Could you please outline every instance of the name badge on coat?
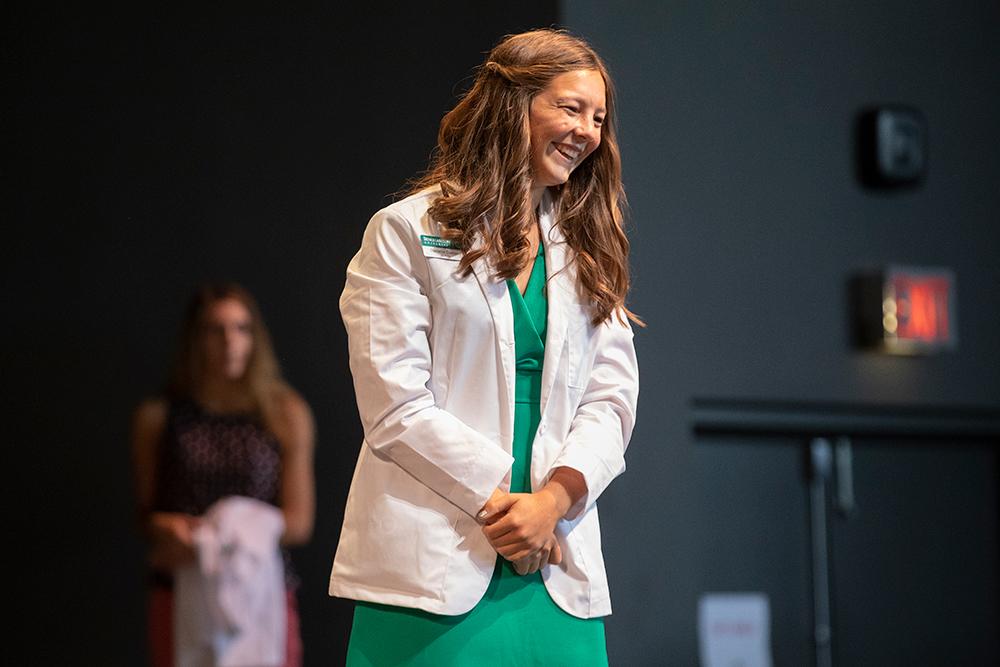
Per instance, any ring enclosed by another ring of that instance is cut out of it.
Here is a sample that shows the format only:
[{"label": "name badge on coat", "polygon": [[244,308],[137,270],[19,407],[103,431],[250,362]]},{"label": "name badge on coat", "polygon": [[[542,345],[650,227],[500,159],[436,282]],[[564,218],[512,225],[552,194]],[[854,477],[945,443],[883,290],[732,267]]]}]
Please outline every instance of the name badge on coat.
[{"label": "name badge on coat", "polygon": [[428,235],[420,235],[422,250],[425,257],[431,257],[454,261],[459,261],[462,256],[462,249],[458,242],[436,236]]}]

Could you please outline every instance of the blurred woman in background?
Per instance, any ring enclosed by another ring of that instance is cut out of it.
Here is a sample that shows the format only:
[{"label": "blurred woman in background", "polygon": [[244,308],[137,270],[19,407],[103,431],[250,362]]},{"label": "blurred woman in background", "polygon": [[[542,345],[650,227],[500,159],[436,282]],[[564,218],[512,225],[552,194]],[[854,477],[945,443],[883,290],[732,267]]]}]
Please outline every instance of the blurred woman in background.
[{"label": "blurred woman in background", "polygon": [[238,284],[205,285],[196,291],[188,306],[174,363],[164,395],[143,401],[133,413],[132,452],[141,531],[148,540],[151,589],[149,621],[151,663],[157,667],[174,664],[173,575],[178,568],[197,562],[192,536],[206,510],[222,498],[241,495],[278,507],[284,519],[284,532],[280,540],[285,569],[287,624],[286,666],[301,665],[302,648],[295,593],[297,580],[285,547],[305,544],[310,538],[314,523],[313,420],[308,403],[282,379],[270,338],[253,297]]}]

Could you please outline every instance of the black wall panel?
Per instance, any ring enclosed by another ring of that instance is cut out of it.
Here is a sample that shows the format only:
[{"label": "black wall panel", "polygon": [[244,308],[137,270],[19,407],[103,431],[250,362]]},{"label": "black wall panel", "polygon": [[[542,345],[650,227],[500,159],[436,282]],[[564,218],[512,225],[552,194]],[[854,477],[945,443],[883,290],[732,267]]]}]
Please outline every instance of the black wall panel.
[{"label": "black wall panel", "polygon": [[342,659],[352,605],[326,596],[327,579],[361,435],[347,363],[346,341],[337,306],[345,269],[370,215],[426,165],[442,114],[451,107],[487,51],[504,34],[554,23],[556,3],[517,2],[494,6],[464,3],[370,3],[363,9],[337,2],[303,8],[204,5],[187,13],[143,5],[111,8],[40,5],[6,13],[1,43],[6,67],[5,179],[10,185],[4,219],[5,340],[3,360],[10,446],[17,454],[9,474],[28,487],[8,507],[17,519],[17,543],[31,549],[23,584],[29,613],[19,614],[28,638],[39,632],[45,641],[27,642],[25,664],[141,665],[145,650],[144,577],[141,544],[133,528],[127,438],[129,415],[137,400],[160,389],[187,294],[202,280],[228,278],[244,282],[259,299],[287,377],[311,403],[317,419],[318,514],[314,540],[293,554],[303,579],[300,600],[307,664],[336,664]]}]

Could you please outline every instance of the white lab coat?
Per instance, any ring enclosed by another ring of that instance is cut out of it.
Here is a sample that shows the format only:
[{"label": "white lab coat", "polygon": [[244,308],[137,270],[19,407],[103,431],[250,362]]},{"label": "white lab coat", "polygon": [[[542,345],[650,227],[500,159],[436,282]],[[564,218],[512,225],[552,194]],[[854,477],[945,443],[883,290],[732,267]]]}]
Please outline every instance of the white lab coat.
[{"label": "white lab coat", "polygon": [[283,559],[279,550],[279,541],[285,526],[283,513],[273,505],[249,497],[229,496],[216,502],[206,511],[202,523],[194,530],[193,539],[198,557],[197,563],[179,568],[175,575],[174,633],[175,667],[262,667],[283,665],[286,657],[287,609]]},{"label": "white lab coat", "polygon": [[[457,270],[461,251],[440,247],[440,227],[426,212],[436,192],[428,189],[391,205],[372,216],[360,249],[350,263],[340,306],[349,339],[350,364],[365,436],[353,476],[329,587],[330,595],[455,615],[470,611],[485,593],[498,558],[474,517],[498,486],[509,490],[514,412],[515,347],[512,308],[506,282],[496,279],[485,257],[474,264],[474,275],[462,276]],[[639,379],[630,326],[613,319],[595,327],[578,294],[572,256],[552,215],[553,201],[546,193],[539,215],[547,269],[548,320],[541,391],[541,420],[533,443],[530,476],[533,491],[544,486],[554,469],[564,465],[582,472],[589,492],[555,527],[564,561],[543,567],[542,574],[549,595],[564,611],[584,619],[612,613],[601,547],[596,498],[625,467],[623,455],[633,428]]]}]

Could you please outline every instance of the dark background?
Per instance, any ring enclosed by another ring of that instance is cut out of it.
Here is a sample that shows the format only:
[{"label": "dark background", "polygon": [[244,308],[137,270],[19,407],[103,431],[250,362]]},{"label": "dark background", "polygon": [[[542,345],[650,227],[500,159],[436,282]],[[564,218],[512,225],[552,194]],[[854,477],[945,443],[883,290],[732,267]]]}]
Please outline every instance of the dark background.
[{"label": "dark background", "polygon": [[143,549],[134,529],[128,443],[129,416],[137,400],[160,390],[188,293],[204,279],[237,279],[257,296],[288,380],[309,400],[317,419],[317,516],[314,540],[292,554],[304,583],[299,593],[307,664],[339,664],[350,628],[351,603],[327,597],[327,582],[361,434],[347,362],[346,340],[337,305],[347,263],[357,249],[367,219],[428,162],[441,116],[454,105],[475,66],[502,35],[555,22],[555,4],[526,2],[492,6],[467,3],[371,6],[369,11],[345,12],[332,2],[325,9],[253,11],[242,3],[223,10],[206,5],[197,13],[39,8],[7,24],[2,47],[13,68],[13,221],[5,247],[4,280],[9,296],[4,371],[22,466],[10,472],[28,482],[22,543],[33,546],[26,591],[33,613],[24,628],[43,635],[24,664],[141,664],[145,653]]},{"label": "dark background", "polygon": [[[340,664],[349,628],[351,603],[326,596],[326,583],[360,436],[337,305],[344,271],[369,217],[427,163],[439,123],[488,49],[505,33],[559,23],[585,36],[606,57],[618,84],[626,184],[632,207],[635,279],[632,305],[650,324],[636,336],[642,374],[639,423],[627,459],[629,470],[601,499],[602,525],[615,611],[606,624],[612,665],[695,664],[697,597],[709,591],[762,591],[771,598],[774,659],[778,665],[810,664],[812,650],[807,488],[803,453],[808,433],[697,435],[695,400],[770,401],[792,415],[803,406],[849,406],[875,415],[906,410],[995,423],[1000,412],[1000,230],[996,224],[1000,171],[1000,5],[985,3],[920,2],[775,4],[706,2],[650,3],[432,3],[413,8],[370,5],[367,11],[203,9],[197,14],[40,8],[4,21],[2,48],[7,68],[4,277],[7,300],[3,367],[11,465],[9,510],[25,567],[12,570],[13,588],[27,601],[12,630],[28,648],[24,664],[140,664],[145,653],[142,548],[133,528],[127,436],[130,409],[161,384],[187,294],[205,278],[237,278],[259,298],[287,377],[316,413],[318,504],[315,538],[294,556],[304,582],[300,595],[307,664]],[[830,524],[835,656],[839,664],[989,664],[997,660],[997,438],[889,434],[854,438],[857,511]],[[846,282],[855,270],[891,263],[950,267],[957,273],[960,345],[952,354],[893,359],[855,349],[850,344]],[[906,103],[924,111],[930,131],[930,168],[922,188],[889,193],[864,190],[853,176],[852,127],[857,111],[874,103]]]}]

